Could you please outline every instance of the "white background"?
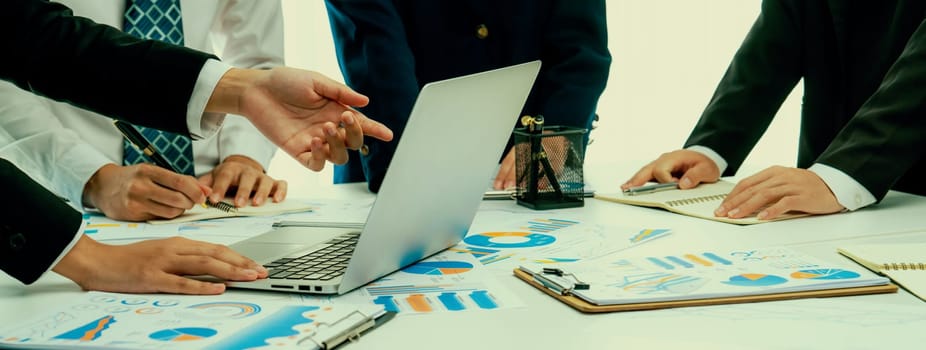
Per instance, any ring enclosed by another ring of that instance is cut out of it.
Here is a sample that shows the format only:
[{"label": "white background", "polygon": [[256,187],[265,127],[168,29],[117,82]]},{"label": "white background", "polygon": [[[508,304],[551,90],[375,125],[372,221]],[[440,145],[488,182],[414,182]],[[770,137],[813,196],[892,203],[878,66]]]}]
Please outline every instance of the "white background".
[{"label": "white background", "polygon": [[[607,2],[609,46],[613,59],[608,85],[600,100],[598,109],[601,120],[592,137],[595,141],[588,151],[587,166],[618,161],[642,165],[663,153],[681,147],[700,115],[733,56],[759,12],[760,1],[724,0],[613,0]],[[343,81],[337,64],[328,20],[323,1],[284,0],[286,64],[292,66],[318,71],[339,81]],[[773,164],[793,166],[796,158],[801,88],[797,87],[781,109],[774,123],[746,161],[747,169],[757,170]],[[297,193],[310,193],[331,184],[331,166],[320,173],[313,173],[301,167],[283,152],[278,152],[270,167],[270,175],[289,181],[291,190]],[[614,181],[626,181],[615,174]]]}]

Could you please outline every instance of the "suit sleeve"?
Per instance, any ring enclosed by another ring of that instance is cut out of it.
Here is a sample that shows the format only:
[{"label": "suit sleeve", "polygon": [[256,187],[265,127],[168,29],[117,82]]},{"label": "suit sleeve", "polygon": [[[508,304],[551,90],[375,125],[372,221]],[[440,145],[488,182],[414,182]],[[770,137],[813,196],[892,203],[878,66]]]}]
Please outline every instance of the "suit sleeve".
[{"label": "suit sleeve", "polygon": [[531,115],[542,114],[549,125],[563,125],[582,128],[590,128],[595,114],[598,100],[606,85],[611,61],[608,45],[605,4],[605,0],[565,1],[555,1],[545,28],[544,39],[541,50],[542,68],[525,108],[524,112]]},{"label": "suit sleeve", "polygon": [[802,49],[800,44],[802,20],[793,2],[766,0],[762,4],[761,13],[738,50],[701,117],[686,142],[685,148],[696,145],[708,147],[716,152],[729,163],[724,175],[734,175],[751,150],[768,127],[786,97],[801,78]]},{"label": "suit sleeve", "polygon": [[[371,97],[369,105],[361,109],[363,113],[385,124],[393,130],[396,140],[400,139],[418,92],[418,82],[415,72],[415,59],[407,42],[404,26],[395,6],[390,0],[326,0],[340,68],[347,84],[357,91]],[[378,191],[398,142],[384,142],[370,138],[365,138],[370,153],[360,158],[371,191]]]},{"label": "suit sleeve", "polygon": [[10,81],[24,89],[61,101],[67,102],[111,117],[178,133],[187,134],[186,118],[187,104],[200,71],[206,60],[214,57],[193,50],[153,41],[140,40],[108,26],[96,24],[85,18],[73,17],[67,7],[39,0],[9,0],[0,15],[0,28],[4,32],[3,47],[8,48],[0,58],[0,78]]},{"label": "suit sleeve", "polygon": [[820,156],[817,162],[839,169],[860,183],[880,201],[897,181],[917,162],[922,161],[926,144],[926,89],[926,39],[926,20],[919,26],[907,43],[903,52],[888,72],[876,92],[870,97]]},{"label": "suit sleeve", "polygon": [[6,196],[16,199],[16,205],[7,206],[0,221],[0,269],[23,283],[29,284],[35,281],[46,271],[73,239],[81,225],[82,217],[79,213],[36,182],[7,160],[0,158],[0,177],[4,182]]}]

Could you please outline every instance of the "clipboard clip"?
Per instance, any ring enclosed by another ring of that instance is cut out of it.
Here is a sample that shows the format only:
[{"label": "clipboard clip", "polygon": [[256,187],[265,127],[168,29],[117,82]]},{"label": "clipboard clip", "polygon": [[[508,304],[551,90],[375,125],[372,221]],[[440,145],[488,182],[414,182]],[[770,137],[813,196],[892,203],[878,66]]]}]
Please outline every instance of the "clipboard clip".
[{"label": "clipboard clip", "polygon": [[560,268],[543,268],[541,273],[533,273],[531,274],[535,281],[541,284],[545,287],[554,291],[562,295],[569,295],[575,290],[590,290],[590,284],[582,281],[574,274],[567,272]]},{"label": "clipboard clip", "polygon": [[354,342],[358,340],[361,334],[378,326],[393,318],[396,314],[393,312],[386,312],[380,315],[368,316],[358,310],[354,310],[336,321],[328,323],[321,323],[316,326],[316,330],[310,335],[304,337],[297,343],[300,345],[306,345],[313,349],[326,350],[331,349],[347,341]]}]

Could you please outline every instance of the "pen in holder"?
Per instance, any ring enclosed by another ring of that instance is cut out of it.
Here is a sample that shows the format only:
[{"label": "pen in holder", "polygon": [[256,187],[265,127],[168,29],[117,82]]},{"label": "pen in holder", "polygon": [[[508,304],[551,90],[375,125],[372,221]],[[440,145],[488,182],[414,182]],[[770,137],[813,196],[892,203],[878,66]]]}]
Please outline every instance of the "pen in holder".
[{"label": "pen in holder", "polygon": [[544,126],[543,116],[525,116],[521,118],[522,127],[514,130],[514,138],[516,162],[517,193],[517,203],[530,208],[539,210],[576,207],[584,206],[584,188],[583,169],[584,137],[586,129],[558,126]]}]

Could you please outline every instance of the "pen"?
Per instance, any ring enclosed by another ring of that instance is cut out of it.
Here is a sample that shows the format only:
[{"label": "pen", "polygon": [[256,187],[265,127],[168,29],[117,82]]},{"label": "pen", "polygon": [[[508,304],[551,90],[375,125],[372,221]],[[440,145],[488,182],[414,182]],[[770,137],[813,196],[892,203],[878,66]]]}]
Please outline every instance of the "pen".
[{"label": "pen", "polygon": [[669,182],[665,183],[650,185],[646,185],[627,189],[623,191],[624,194],[630,196],[641,194],[653,193],[656,192],[673,189],[676,189],[678,186],[677,182]]},{"label": "pen", "polygon": [[[119,120],[114,121],[115,126],[130,143],[131,143],[141,152],[153,160],[155,164],[161,167],[172,171],[176,173],[181,173],[165,158],[161,154],[157,152],[155,148],[136,128],[129,124]],[[207,199],[203,205],[215,208],[227,212],[236,212],[237,208],[230,204],[225,202],[221,202],[213,203]]]}]

